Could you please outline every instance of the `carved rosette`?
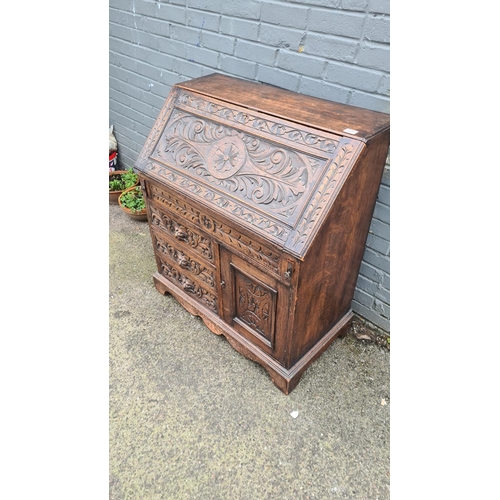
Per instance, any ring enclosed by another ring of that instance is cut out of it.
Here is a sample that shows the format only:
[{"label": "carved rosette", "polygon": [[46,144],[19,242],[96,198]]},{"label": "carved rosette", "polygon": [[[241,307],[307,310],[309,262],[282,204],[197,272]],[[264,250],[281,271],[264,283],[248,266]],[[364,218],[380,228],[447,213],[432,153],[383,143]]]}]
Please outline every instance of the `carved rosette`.
[{"label": "carved rosette", "polygon": [[223,140],[216,143],[209,149],[205,166],[210,174],[217,179],[226,179],[238,173],[244,164],[246,157],[246,147],[242,140],[237,137],[234,137],[229,140]]}]

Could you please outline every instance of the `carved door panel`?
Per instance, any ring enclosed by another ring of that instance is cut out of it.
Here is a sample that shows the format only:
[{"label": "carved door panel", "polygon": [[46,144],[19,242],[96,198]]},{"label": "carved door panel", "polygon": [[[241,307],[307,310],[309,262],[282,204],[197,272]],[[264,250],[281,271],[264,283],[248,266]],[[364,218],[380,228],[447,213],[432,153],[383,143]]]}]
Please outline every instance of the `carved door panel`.
[{"label": "carved door panel", "polygon": [[288,315],[288,288],[274,278],[254,267],[246,261],[231,253],[225,249],[221,248],[221,280],[223,312],[224,320],[238,332],[254,344],[275,357],[280,353],[283,342],[277,333],[286,329],[286,319]]}]

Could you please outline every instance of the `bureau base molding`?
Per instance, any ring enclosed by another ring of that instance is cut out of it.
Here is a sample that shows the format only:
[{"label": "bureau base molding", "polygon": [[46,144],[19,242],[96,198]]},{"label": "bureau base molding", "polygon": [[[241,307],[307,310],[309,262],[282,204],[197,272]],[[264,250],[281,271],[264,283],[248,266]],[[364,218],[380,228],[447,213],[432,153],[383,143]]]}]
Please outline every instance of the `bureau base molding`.
[{"label": "bureau base molding", "polygon": [[303,356],[289,369],[285,369],[273,358],[249,341],[208,309],[202,306],[187,294],[171,283],[159,273],[154,273],[153,280],[156,288],[162,295],[171,294],[190,314],[200,317],[209,330],[215,334],[224,336],[234,349],[247,358],[259,364],[266,370],[272,381],[286,396],[296,387],[305,371],[330,345],[335,339],[346,334],[351,324],[353,316],[352,309],[347,313]]}]

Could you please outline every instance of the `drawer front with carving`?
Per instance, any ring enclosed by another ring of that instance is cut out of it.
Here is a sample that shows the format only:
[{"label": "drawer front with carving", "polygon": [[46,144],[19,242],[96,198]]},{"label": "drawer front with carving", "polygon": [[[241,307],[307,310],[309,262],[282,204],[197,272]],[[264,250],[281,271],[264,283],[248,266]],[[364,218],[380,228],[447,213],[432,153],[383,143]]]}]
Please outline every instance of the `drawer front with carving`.
[{"label": "drawer front with carving", "polygon": [[152,239],[155,252],[164,260],[179,268],[194,280],[215,290],[215,268],[192,254],[188,251],[188,247],[184,246],[179,242],[171,240],[153,228],[152,233]]},{"label": "drawer front with carving", "polygon": [[218,313],[218,304],[215,281],[215,268],[210,264],[197,256],[189,250],[186,244],[169,238],[165,232],[152,227],[151,232],[153,245],[160,274],[195,299],[214,312]]},{"label": "drawer front with carving", "polygon": [[216,313],[218,312],[218,306],[217,297],[213,290],[195,281],[192,276],[186,271],[178,268],[157,254],[157,260],[159,263],[159,270],[162,275],[192,297],[194,298],[211,310]]},{"label": "drawer front with carving", "polygon": [[[155,183],[148,182],[149,202],[154,208],[151,213],[153,220],[151,224],[171,226],[169,221],[162,222],[162,213],[168,213],[175,214],[176,221],[186,221],[196,227],[225,246],[230,247],[238,254],[254,261],[257,266],[276,277],[289,281],[289,276],[286,274],[290,265],[289,260],[283,258],[282,251],[261,242],[256,238],[249,235],[232,225],[210,215],[205,211],[200,210],[196,205],[182,200],[175,192],[156,185]],[[171,232],[180,232],[178,228],[173,228]]]},{"label": "drawer front with carving", "polygon": [[196,230],[187,225],[184,221],[180,222],[178,217],[172,215],[166,211],[160,209],[154,205],[149,206],[150,213],[151,227],[161,229],[167,234],[183,244],[204,259],[210,262],[214,263],[214,255],[213,244],[211,240]]}]

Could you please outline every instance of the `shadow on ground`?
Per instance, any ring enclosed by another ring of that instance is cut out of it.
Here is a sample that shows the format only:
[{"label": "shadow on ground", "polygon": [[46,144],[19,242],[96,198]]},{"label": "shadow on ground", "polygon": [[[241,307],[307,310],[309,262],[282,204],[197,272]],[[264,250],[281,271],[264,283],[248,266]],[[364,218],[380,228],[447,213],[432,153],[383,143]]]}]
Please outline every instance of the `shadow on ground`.
[{"label": "shadow on ground", "polygon": [[285,499],[389,499],[390,352],[375,342],[356,339],[353,331],[333,344],[305,373],[294,391],[287,397],[276,388],[263,368],[236,352],[225,339],[210,332],[200,319],[186,312],[173,297],[159,295],[151,281],[156,266],[147,223],[132,220],[115,205],[109,205],[109,303],[110,415],[109,437],[110,499],[262,500]]}]

